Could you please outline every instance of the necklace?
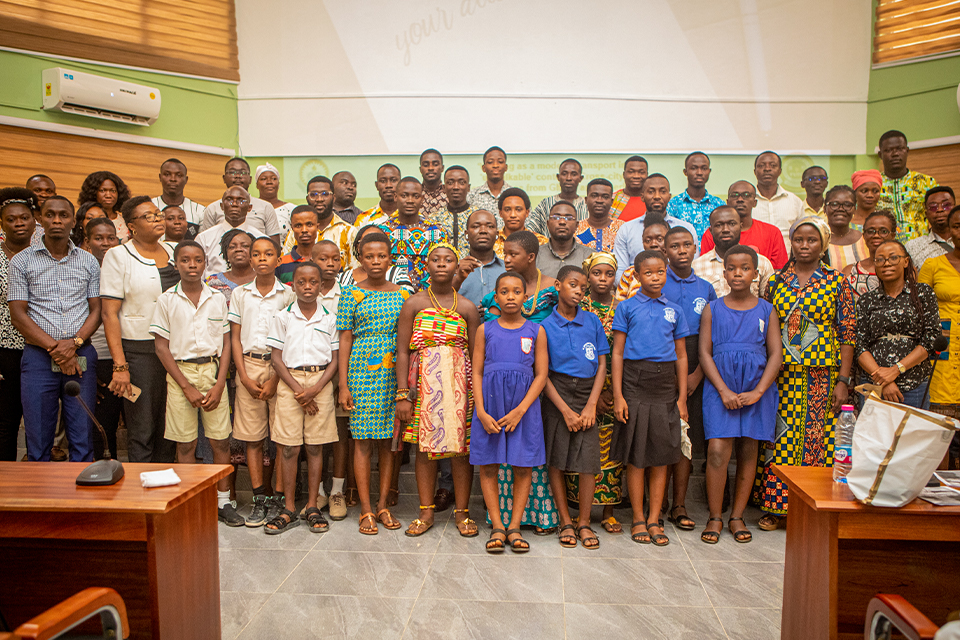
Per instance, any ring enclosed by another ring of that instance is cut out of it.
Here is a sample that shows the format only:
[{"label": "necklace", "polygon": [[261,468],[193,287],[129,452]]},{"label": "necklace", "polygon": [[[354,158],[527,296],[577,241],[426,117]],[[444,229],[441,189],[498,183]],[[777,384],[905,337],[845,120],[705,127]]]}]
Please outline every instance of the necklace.
[{"label": "necklace", "polygon": [[[536,289],[533,296],[521,305],[521,313],[527,317],[532,316],[535,310],[541,284],[541,279],[542,273],[538,270]],[[527,302],[530,302],[530,307],[529,312],[527,309]]]},{"label": "necklace", "polygon": [[456,290],[453,293],[453,303],[451,308],[446,308],[441,305],[433,292],[432,287],[428,287],[428,295],[435,308],[440,311],[442,315],[451,316],[456,313],[458,298]]},{"label": "necklace", "polygon": [[15,254],[9,250],[5,240],[0,244],[8,260],[12,258]]}]

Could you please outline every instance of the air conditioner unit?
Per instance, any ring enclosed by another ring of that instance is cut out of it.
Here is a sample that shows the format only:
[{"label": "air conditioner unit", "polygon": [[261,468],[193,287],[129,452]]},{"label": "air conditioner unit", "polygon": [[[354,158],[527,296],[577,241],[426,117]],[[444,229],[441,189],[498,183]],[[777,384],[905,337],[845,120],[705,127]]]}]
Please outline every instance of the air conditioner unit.
[{"label": "air conditioner unit", "polygon": [[42,70],[43,110],[53,110],[142,126],[149,126],[157,120],[161,106],[161,97],[158,89],[100,76],[57,67]]}]

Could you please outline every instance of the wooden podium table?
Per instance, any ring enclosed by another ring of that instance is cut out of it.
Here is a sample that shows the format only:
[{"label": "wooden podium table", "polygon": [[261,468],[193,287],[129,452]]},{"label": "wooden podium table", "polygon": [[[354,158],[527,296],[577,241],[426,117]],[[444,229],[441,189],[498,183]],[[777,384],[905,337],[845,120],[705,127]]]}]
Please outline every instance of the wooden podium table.
[{"label": "wooden podium table", "polygon": [[938,507],[918,499],[901,508],[868,507],[857,502],[846,485],[832,482],[832,468],[775,466],[773,472],[788,485],[789,493],[781,634],[782,639],[862,639],[868,601],[878,592],[902,595],[933,621],[943,624],[948,613],[960,607],[960,507]]},{"label": "wooden podium table", "polygon": [[[216,494],[216,482],[233,471],[229,465],[124,464],[125,476],[118,484],[104,487],[79,487],[74,479],[88,463],[0,462],[0,609],[11,629],[91,585],[118,590],[127,607],[132,638],[205,639],[220,638],[220,597]],[[182,481],[178,486],[144,489],[140,483],[139,473],[173,467]]]}]

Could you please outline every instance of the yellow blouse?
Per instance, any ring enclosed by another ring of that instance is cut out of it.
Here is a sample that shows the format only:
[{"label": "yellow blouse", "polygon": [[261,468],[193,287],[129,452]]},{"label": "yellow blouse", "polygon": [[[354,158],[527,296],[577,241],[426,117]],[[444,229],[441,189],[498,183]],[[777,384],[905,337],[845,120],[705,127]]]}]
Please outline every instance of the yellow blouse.
[{"label": "yellow blouse", "polygon": [[942,404],[960,404],[960,274],[945,255],[925,260],[917,280],[933,287],[938,303],[944,335],[949,337],[949,349],[941,355],[930,384],[930,402]]}]

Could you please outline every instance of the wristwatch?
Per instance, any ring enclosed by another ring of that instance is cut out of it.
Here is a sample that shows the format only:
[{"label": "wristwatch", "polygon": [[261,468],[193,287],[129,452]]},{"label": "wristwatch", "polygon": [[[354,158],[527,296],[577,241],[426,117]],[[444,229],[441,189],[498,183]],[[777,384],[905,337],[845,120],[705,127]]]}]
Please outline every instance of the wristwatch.
[{"label": "wristwatch", "polygon": [[895,365],[901,374],[905,373],[906,372],[906,368],[905,367],[901,361],[896,361]]},{"label": "wristwatch", "polygon": [[81,348],[84,344],[84,340],[78,336],[74,336],[73,338],[73,342],[75,346],[77,349]]},{"label": "wristwatch", "polygon": [[840,375],[837,377],[837,381],[842,383],[849,387],[851,382],[849,377]]}]

